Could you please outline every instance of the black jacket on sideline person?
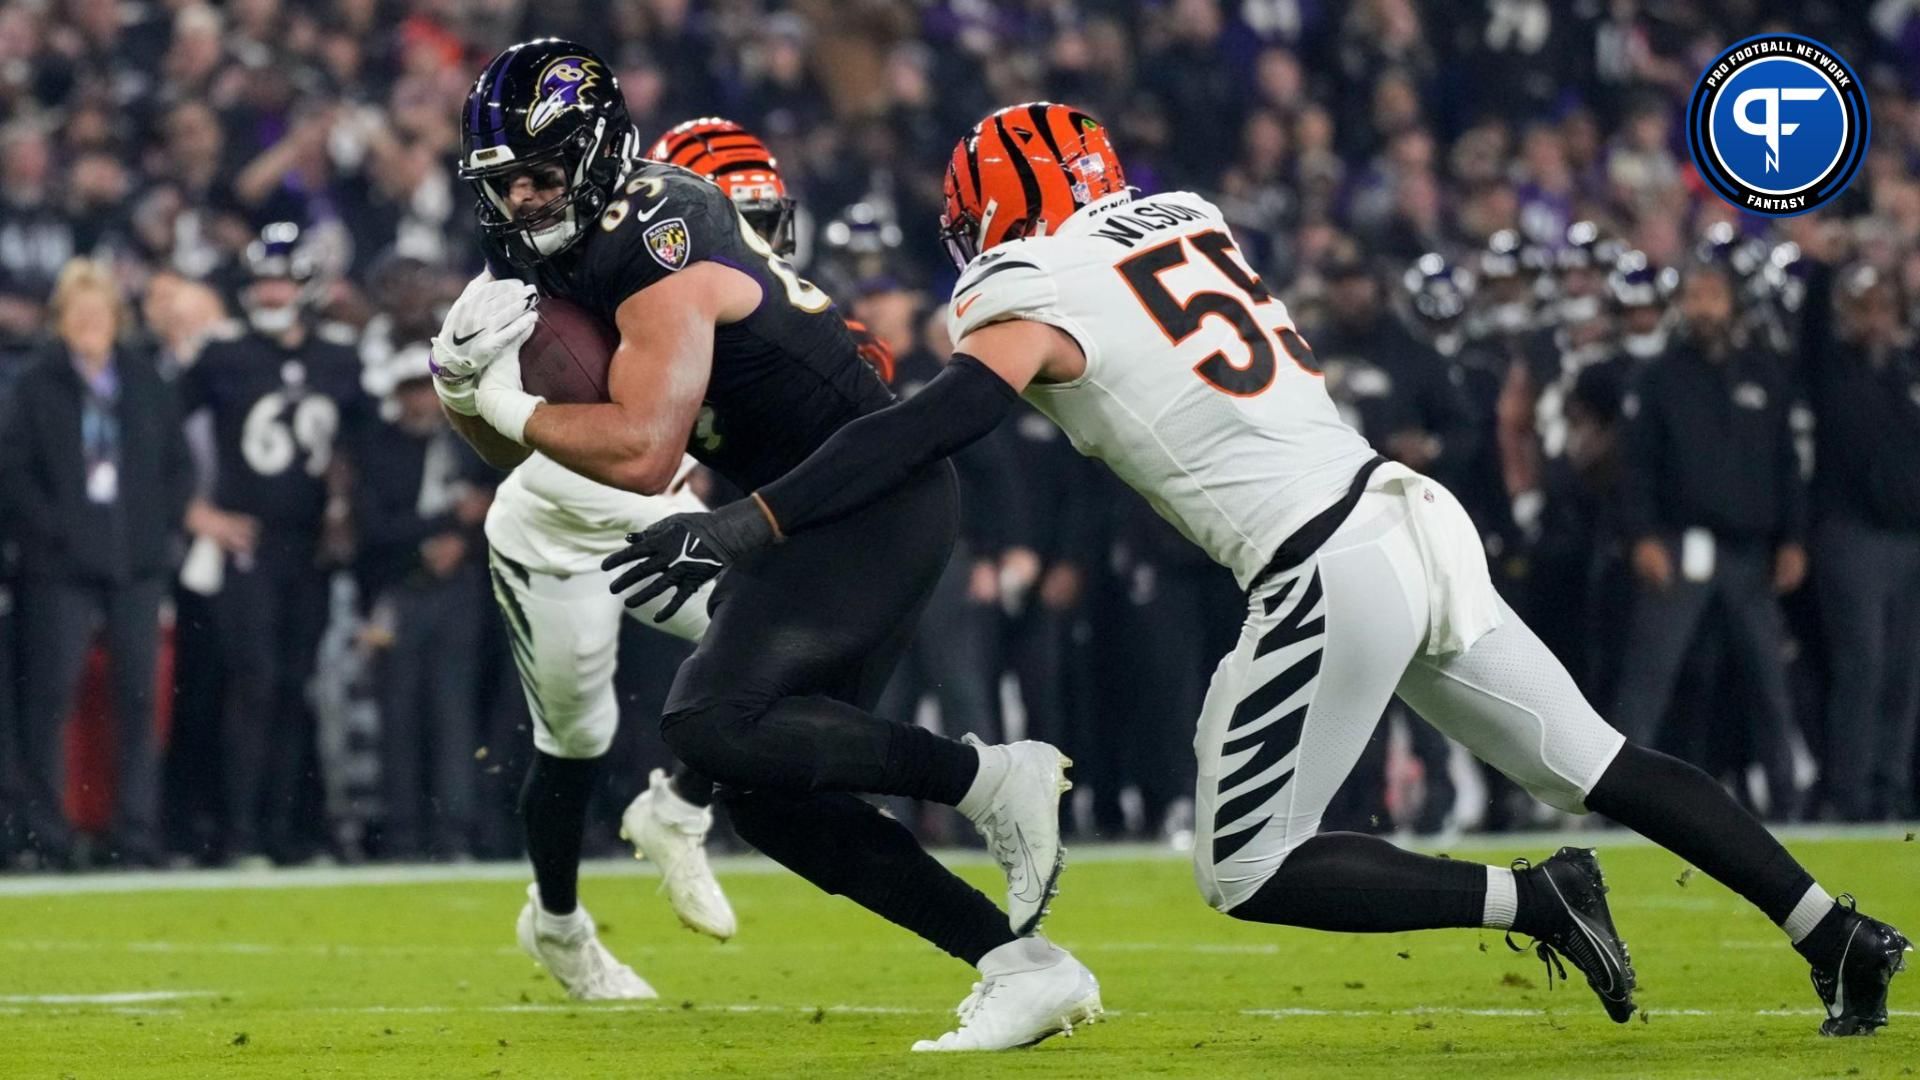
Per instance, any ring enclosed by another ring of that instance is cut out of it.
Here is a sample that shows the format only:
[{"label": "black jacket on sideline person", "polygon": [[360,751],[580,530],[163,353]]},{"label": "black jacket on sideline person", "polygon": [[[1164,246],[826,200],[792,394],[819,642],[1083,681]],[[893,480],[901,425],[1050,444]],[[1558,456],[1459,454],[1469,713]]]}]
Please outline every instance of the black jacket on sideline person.
[{"label": "black jacket on sideline person", "polygon": [[1920,532],[1920,359],[1911,348],[1891,349],[1880,363],[1874,363],[1859,348],[1835,343],[1807,374],[1816,419],[1813,494],[1818,517],[1842,517],[1898,532]]},{"label": "black jacket on sideline person", "polygon": [[1789,420],[1791,393],[1780,359],[1764,350],[1737,347],[1723,362],[1711,361],[1693,341],[1680,340],[1641,373],[1629,401],[1622,494],[1623,534],[1630,540],[1673,534],[1695,527],[1707,528],[1723,545],[1768,546],[1805,541],[1807,502]]},{"label": "black jacket on sideline person", "polygon": [[375,422],[356,430],[350,448],[354,460],[367,464],[356,472],[352,496],[359,549],[356,565],[365,599],[371,601],[389,588],[424,573],[420,548],[427,539],[446,533],[463,533],[474,553],[484,550],[480,528],[461,524],[456,514],[457,486],[490,487],[498,474],[489,469],[467,444],[449,431],[430,436],[409,433],[396,424]]},{"label": "black jacket on sideline person", "polygon": [[117,413],[119,422],[118,497],[105,505],[88,499],[81,432],[85,387],[64,345],[50,346],[14,384],[7,440],[0,447],[0,503],[4,503],[9,530],[21,539],[21,566],[24,575],[101,583],[117,583],[169,574],[175,564],[176,540],[191,490],[192,470],[174,390],[162,381],[150,357],[134,350],[116,350],[114,361],[119,382]]}]

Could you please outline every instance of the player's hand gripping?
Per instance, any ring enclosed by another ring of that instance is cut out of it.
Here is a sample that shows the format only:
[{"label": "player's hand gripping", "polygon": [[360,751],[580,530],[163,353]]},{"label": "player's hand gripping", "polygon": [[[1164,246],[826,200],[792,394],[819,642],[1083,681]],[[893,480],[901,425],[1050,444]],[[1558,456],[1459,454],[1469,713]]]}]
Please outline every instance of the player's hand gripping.
[{"label": "player's hand gripping", "polygon": [[670,620],[688,600],[739,558],[772,544],[778,538],[772,523],[756,498],[749,497],[712,511],[671,515],[640,533],[627,535],[628,546],[603,560],[603,570],[634,564],[611,582],[610,590],[618,595],[639,583],[640,587],[624,600],[628,608],[640,607],[671,589],[674,595],[653,617],[656,624]]},{"label": "player's hand gripping", "polygon": [[431,363],[435,387],[446,407],[469,417],[479,414],[474,395],[479,375],[500,358],[516,355],[522,343],[530,336],[536,324],[538,293],[532,285],[514,279],[495,279],[485,272],[471,280],[451,307],[439,335],[432,339]]}]

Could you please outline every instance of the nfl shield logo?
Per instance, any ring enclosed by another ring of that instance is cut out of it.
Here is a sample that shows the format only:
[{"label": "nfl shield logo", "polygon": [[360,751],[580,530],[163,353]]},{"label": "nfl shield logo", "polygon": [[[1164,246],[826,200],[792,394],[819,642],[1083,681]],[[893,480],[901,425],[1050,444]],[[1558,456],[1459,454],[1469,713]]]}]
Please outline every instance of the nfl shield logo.
[{"label": "nfl shield logo", "polygon": [[690,237],[684,220],[680,218],[671,218],[659,222],[648,228],[643,235],[643,241],[656,261],[671,270],[680,270],[687,264],[690,253]]}]

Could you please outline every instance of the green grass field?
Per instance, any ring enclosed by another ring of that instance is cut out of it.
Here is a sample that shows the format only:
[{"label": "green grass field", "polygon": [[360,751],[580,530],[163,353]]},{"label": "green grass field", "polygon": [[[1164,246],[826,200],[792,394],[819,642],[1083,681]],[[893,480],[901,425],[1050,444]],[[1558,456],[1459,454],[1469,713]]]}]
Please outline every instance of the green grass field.
[{"label": "green grass field", "polygon": [[[1489,1077],[1888,1077],[1920,1074],[1920,971],[1895,982],[1893,1025],[1874,1039],[1822,1040],[1805,968],[1776,929],[1722,888],[1661,851],[1607,836],[1601,846],[1617,918],[1634,951],[1648,1021],[1611,1025],[1583,984],[1549,990],[1539,961],[1509,952],[1496,932],[1454,931],[1372,937],[1325,935],[1246,925],[1212,914],[1196,896],[1185,861],[1136,851],[1088,852],[1071,865],[1048,933],[1088,962],[1101,978],[1110,1020],[1028,1051],[958,1057],[907,1054],[911,1041],[944,1031],[971,971],[842,901],[750,862],[728,863],[721,874],[742,918],[741,937],[723,946],[681,930],[643,872],[617,867],[590,872],[584,894],[612,948],[661,989],[662,1001],[636,1006],[571,1004],[513,948],[512,924],[524,887],[512,867],[454,868],[376,881],[347,872],[0,880],[0,1076],[11,1077],[850,1077]],[[1832,890],[1851,889],[1872,914],[1920,928],[1920,846],[1895,829],[1881,836],[1797,841],[1792,846]],[[1458,852],[1487,860],[1548,854],[1537,842]],[[970,860],[963,872],[992,892],[996,872]]]}]

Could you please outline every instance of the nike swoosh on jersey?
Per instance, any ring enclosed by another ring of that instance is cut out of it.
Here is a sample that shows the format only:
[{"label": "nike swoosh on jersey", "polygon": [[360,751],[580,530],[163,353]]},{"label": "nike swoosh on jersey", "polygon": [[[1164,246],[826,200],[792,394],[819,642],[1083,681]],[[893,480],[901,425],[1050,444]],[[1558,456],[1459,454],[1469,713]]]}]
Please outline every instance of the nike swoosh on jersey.
[{"label": "nike swoosh on jersey", "polygon": [[981,294],[976,293],[955,306],[954,312],[956,317],[964,317],[968,309],[976,303],[980,298]]},{"label": "nike swoosh on jersey", "polygon": [[666,199],[661,199],[643,211],[634,211],[631,216],[636,222],[646,222],[665,205]]}]

